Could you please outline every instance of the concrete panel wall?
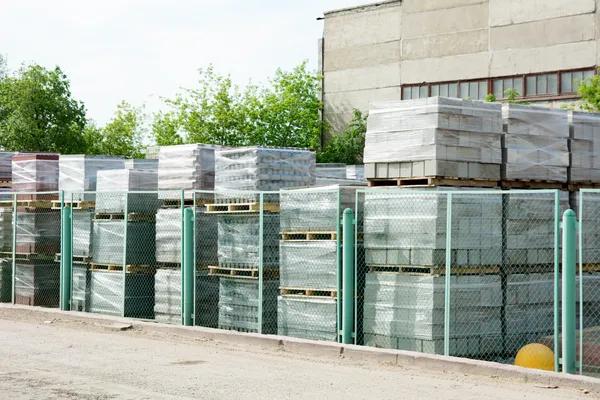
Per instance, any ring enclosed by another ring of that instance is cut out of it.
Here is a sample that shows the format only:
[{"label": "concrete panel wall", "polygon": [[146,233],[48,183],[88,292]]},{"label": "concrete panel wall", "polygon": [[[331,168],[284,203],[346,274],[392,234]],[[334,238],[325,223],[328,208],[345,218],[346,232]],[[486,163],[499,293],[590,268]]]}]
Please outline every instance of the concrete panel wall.
[{"label": "concrete panel wall", "polygon": [[335,71],[325,72],[324,76],[327,83],[327,93],[331,93],[349,91],[400,86],[401,82],[400,78],[401,64],[399,62],[395,63],[365,68],[349,69]]},{"label": "concrete panel wall", "polygon": [[483,3],[487,3],[489,0],[404,0],[402,4],[403,12],[405,14],[444,9],[464,6]]},{"label": "concrete panel wall", "polygon": [[[368,46],[358,46],[347,48],[332,50],[326,50],[325,59],[324,71],[333,71],[345,69],[350,69],[370,67],[398,62],[401,60],[401,42],[399,41],[376,44]],[[329,40],[325,37],[325,44]]]},{"label": "concrete panel wall", "polygon": [[469,6],[438,10],[404,15],[402,19],[402,26],[401,35],[403,39],[428,35],[434,35],[446,33],[488,28],[488,12],[489,8],[486,3],[482,3]]},{"label": "concrete panel wall", "polygon": [[595,12],[595,0],[489,0],[489,24],[493,27],[554,18]]},{"label": "concrete panel wall", "polygon": [[489,46],[489,29],[474,30],[438,35],[424,36],[402,40],[402,56],[403,60],[411,60],[435,57],[441,57],[455,55],[486,52]]},{"label": "concrete panel wall", "polygon": [[591,40],[595,38],[595,14],[580,15],[526,23],[490,28],[490,48],[492,51],[510,49],[521,49],[535,47],[541,47],[559,44]]},{"label": "concrete panel wall", "polygon": [[[572,69],[593,66],[596,61],[596,43],[592,41],[566,44],[530,49],[505,50],[492,53],[492,59],[490,69],[490,77],[499,76],[542,72],[566,69]],[[407,69],[403,64],[403,70]]]},{"label": "concrete panel wall", "polygon": [[438,58],[430,58],[418,60],[410,60],[402,62],[401,75],[402,84],[421,83],[426,79],[431,82],[436,82],[465,79],[471,79],[483,77],[487,77],[489,66],[489,52],[461,55]]},{"label": "concrete panel wall", "polygon": [[331,50],[359,46],[363,46],[400,40],[401,24],[401,7],[395,7],[361,13],[349,14],[331,17],[327,19],[325,26],[325,50]]}]

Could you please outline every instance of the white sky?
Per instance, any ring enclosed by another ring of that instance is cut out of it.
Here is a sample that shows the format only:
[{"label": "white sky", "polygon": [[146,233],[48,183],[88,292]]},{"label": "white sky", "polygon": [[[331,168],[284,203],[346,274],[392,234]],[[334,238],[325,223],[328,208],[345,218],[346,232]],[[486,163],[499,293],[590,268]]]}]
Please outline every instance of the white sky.
[{"label": "white sky", "polygon": [[123,99],[137,106],[146,103],[148,111],[156,111],[162,106],[158,96],[172,97],[180,87],[192,87],[197,80],[197,69],[212,63],[220,74],[231,74],[235,82],[242,85],[248,81],[263,82],[279,67],[289,69],[308,58],[315,69],[317,62],[317,39],[322,36],[323,22],[316,20],[324,11],[361,4],[368,0],[211,0],[97,0],[93,1],[57,0],[4,0],[0,10],[0,54],[7,56],[9,69],[16,70],[22,62],[35,62],[47,67],[60,66],[70,79],[73,95],[87,105],[88,116],[102,123],[111,117],[117,104]]}]

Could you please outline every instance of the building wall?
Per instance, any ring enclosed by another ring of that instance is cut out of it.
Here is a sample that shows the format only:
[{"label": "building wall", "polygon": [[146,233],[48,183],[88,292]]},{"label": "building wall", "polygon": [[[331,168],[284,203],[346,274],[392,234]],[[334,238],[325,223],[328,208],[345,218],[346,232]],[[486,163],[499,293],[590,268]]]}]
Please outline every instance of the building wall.
[{"label": "building wall", "polygon": [[[415,0],[393,1],[388,0],[372,5],[325,13],[322,63],[324,80],[325,119],[331,123],[335,131],[340,131],[352,117],[352,109],[357,108],[366,112],[371,101],[399,100],[402,95],[402,85],[502,77],[514,75],[550,72],[582,68],[592,68],[600,64],[600,13],[595,12],[600,6],[600,0]],[[539,99],[551,103],[566,99]]]}]

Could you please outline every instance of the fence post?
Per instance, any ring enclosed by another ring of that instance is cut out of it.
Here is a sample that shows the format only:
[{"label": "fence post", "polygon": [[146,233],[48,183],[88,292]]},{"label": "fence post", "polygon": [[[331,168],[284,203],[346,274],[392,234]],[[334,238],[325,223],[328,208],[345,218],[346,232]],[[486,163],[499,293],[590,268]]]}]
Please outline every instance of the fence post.
[{"label": "fence post", "polygon": [[71,311],[71,291],[72,261],[72,218],[72,206],[67,206],[63,207],[62,220],[62,231],[61,266],[61,283],[60,287],[61,299],[60,304],[63,311]]},{"label": "fence post", "polygon": [[183,314],[184,326],[193,326],[194,289],[194,231],[193,233],[194,226],[193,209],[187,207],[184,212],[184,260],[182,268],[184,286],[182,292],[184,301]]},{"label": "fence post", "polygon": [[354,285],[355,280],[354,273],[354,244],[355,240],[354,235],[354,212],[349,208],[344,211],[343,218],[343,276],[342,299],[342,310],[343,314],[342,323],[343,327],[342,334],[342,342],[345,344],[353,344],[353,339],[352,335],[354,326],[354,294],[355,290]]},{"label": "fence post", "polygon": [[577,226],[576,215],[573,210],[566,210],[563,216],[562,249],[562,364],[564,373],[574,374],[576,370],[576,343],[575,339],[576,335],[576,315],[575,292],[576,258],[576,230]]}]

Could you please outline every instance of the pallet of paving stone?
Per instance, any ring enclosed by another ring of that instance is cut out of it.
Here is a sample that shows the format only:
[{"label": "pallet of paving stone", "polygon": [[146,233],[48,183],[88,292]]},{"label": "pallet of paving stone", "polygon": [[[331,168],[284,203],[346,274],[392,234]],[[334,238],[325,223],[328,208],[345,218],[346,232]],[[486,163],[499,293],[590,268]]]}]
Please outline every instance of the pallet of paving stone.
[{"label": "pallet of paving stone", "polygon": [[368,179],[368,187],[396,187],[400,188],[413,187],[432,187],[443,186],[462,187],[485,188],[498,188],[500,185],[498,180],[459,179],[450,177],[420,177],[416,178],[412,178],[374,179]]},{"label": "pallet of paving stone", "polygon": [[[130,274],[148,274],[153,275],[156,271],[156,265],[143,265],[131,264],[126,266],[126,273]],[[90,270],[93,271],[118,272],[122,273],[123,269],[123,264],[108,264],[96,263],[92,262],[90,265]]]},{"label": "pallet of paving stone", "polygon": [[286,297],[291,297],[314,298],[337,298],[338,293],[337,289],[321,288],[323,289],[307,288],[300,288],[284,287],[280,287],[281,296]]},{"label": "pallet of paving stone", "polygon": [[[259,213],[261,208],[260,203],[225,203],[223,204],[206,204],[207,213],[216,214],[226,214],[249,213]],[[279,203],[263,203],[262,207],[263,212],[280,213],[280,208]]]},{"label": "pallet of paving stone", "polygon": [[316,231],[312,232],[281,232],[281,241],[294,242],[319,241],[337,241],[338,236],[337,232],[321,232]]},{"label": "pallet of paving stone", "polygon": [[[208,266],[209,274],[211,276],[216,276],[232,278],[251,279],[255,280],[259,279],[259,267],[249,268],[236,268],[217,266]],[[265,268],[267,269],[263,269],[263,277],[268,278],[279,278],[279,270],[277,269]]]}]

